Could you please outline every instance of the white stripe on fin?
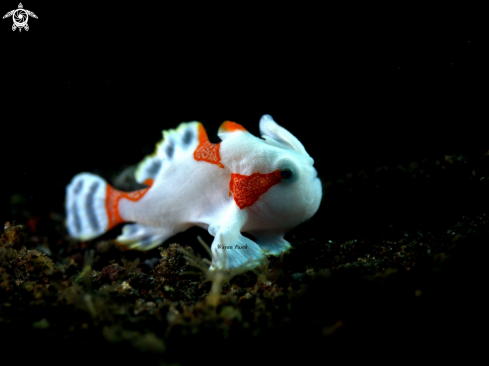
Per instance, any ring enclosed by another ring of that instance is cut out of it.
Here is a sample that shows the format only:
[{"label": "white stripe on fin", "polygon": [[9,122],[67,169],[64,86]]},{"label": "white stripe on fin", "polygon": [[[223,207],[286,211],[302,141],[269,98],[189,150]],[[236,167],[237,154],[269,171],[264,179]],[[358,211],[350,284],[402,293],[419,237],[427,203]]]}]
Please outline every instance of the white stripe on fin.
[{"label": "white stripe on fin", "polygon": [[127,224],[122,228],[122,234],[116,238],[116,242],[120,245],[128,249],[133,249],[145,251],[158,246],[169,237],[173,235],[173,232],[169,233],[166,229],[152,227],[134,223],[135,224]]},{"label": "white stripe on fin", "polygon": [[107,213],[105,203],[106,199],[107,183],[100,177],[96,175],[88,173],[80,173],[75,176],[66,188],[66,200],[65,204],[67,216],[67,227],[71,237],[83,240],[89,240],[101,235],[107,231],[108,223]]},{"label": "white stripe on fin", "polygon": [[188,159],[188,154],[193,153],[198,144],[198,130],[199,122],[191,122],[187,123],[181,123],[176,129],[162,130],[163,139],[156,144],[156,149],[154,153],[145,157],[138,165],[135,172],[135,178],[137,182],[143,184],[148,179],[155,180],[158,174],[162,171],[165,166],[169,164],[174,160],[178,160],[183,157]]}]

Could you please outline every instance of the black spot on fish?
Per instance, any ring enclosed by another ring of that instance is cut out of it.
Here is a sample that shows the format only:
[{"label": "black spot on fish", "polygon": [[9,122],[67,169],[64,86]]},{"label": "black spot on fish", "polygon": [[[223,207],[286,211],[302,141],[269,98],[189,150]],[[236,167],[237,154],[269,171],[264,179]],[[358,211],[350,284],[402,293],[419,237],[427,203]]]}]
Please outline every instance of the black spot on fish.
[{"label": "black spot on fish", "polygon": [[189,128],[187,128],[183,136],[182,141],[183,145],[186,146],[190,144],[193,139],[193,133],[191,129]]},{"label": "black spot on fish", "polygon": [[169,159],[171,159],[173,156],[175,147],[174,146],[174,142],[171,140],[169,140],[167,145],[165,149],[166,154]]},{"label": "black spot on fish", "polygon": [[156,176],[160,169],[163,161],[154,159],[147,169],[146,168],[147,175],[154,178]]},{"label": "black spot on fish", "polygon": [[95,213],[94,201],[94,197],[100,183],[98,182],[94,182],[90,187],[86,198],[85,207],[86,212],[88,219],[88,221],[91,227],[94,231],[99,231],[100,226]]},{"label": "black spot on fish", "polygon": [[78,208],[75,201],[72,205],[71,208],[71,213],[73,216],[75,229],[76,233],[79,233],[81,230],[81,222],[80,218],[78,214]]},{"label": "black spot on fish", "polygon": [[81,178],[76,184],[73,190],[73,193],[76,195],[78,195],[82,189],[83,187],[83,182],[84,182]]}]

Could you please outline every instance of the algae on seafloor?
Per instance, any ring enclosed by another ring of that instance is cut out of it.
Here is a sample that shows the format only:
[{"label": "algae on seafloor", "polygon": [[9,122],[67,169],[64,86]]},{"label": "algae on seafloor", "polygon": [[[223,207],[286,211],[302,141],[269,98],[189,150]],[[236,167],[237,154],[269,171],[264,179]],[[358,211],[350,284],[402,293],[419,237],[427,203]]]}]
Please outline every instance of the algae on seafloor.
[{"label": "algae on seafloor", "polygon": [[[290,354],[300,350],[308,355],[347,355],[365,345],[373,357],[393,351],[402,358],[427,344],[438,350],[461,349],[466,339],[477,344],[477,324],[481,324],[484,312],[485,262],[489,232],[487,192],[489,173],[488,155],[467,157],[452,156],[362,171],[325,184],[324,212],[319,214],[324,223],[323,235],[297,235],[305,239],[290,239],[294,248],[281,258],[270,257],[267,267],[239,274],[226,274],[218,282],[207,272],[208,254],[194,239],[168,244],[148,252],[119,252],[110,236],[87,243],[68,238],[61,214],[47,213],[26,224],[7,223],[0,240],[0,334],[10,336],[1,342],[4,350],[13,349],[20,340],[31,351],[22,357],[35,359],[52,351],[52,362],[74,359],[95,363],[93,354],[106,355],[112,362],[126,362],[131,356],[150,364],[191,364],[212,352],[213,362],[227,364],[234,358],[256,359],[255,348],[264,349],[278,362],[287,361]],[[40,221],[50,225],[36,226]],[[7,352],[4,359],[14,356]]]}]

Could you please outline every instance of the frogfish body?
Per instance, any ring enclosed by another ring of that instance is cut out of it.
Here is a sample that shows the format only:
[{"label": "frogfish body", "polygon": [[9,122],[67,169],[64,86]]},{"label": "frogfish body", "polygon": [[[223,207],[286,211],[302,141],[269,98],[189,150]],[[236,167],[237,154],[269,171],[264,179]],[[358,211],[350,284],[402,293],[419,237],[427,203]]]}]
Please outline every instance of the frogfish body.
[{"label": "frogfish body", "polygon": [[[214,238],[211,246],[213,267],[227,269],[242,267],[252,268],[260,264],[267,255],[279,255],[292,247],[283,237],[286,232],[313,216],[318,209],[322,195],[322,187],[311,159],[298,139],[278,124],[268,115],[263,115],[259,125],[262,138],[255,137],[239,124],[229,121],[224,122],[219,129],[218,135],[222,141],[217,144],[210,143],[203,125],[198,122],[181,123],[175,130],[163,131],[163,140],[158,143],[155,152],[142,160],[135,172],[136,181],[148,187],[134,192],[124,192],[115,189],[99,176],[88,173],[77,174],[66,188],[67,227],[71,237],[86,240],[92,239],[125,222],[121,235],[117,237],[117,243],[130,249],[149,250],[159,245],[172,236],[193,226],[198,226],[208,230]],[[244,237],[242,233],[250,234],[255,240]]]}]

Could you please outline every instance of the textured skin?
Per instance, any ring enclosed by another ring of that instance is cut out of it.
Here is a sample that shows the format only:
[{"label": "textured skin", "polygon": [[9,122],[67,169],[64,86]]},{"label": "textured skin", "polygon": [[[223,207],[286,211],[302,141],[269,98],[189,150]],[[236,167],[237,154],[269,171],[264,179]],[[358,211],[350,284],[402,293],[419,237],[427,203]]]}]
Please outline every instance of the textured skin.
[{"label": "textured skin", "polygon": [[[270,116],[264,115],[260,122],[261,139],[250,134],[239,124],[228,121],[221,126],[218,134],[222,141],[218,144],[211,144],[202,125],[197,122],[181,124],[176,130],[164,131],[164,140],[157,144],[156,152],[142,161],[136,172],[136,178],[139,182],[152,181],[151,187],[140,194],[129,196],[115,192],[109,193],[105,200],[113,205],[113,194],[118,200],[118,215],[123,221],[137,223],[126,225],[117,240],[128,248],[144,250],[151,249],[170,237],[193,226],[198,226],[208,230],[215,238],[211,247],[213,255],[213,267],[226,268],[251,268],[261,263],[266,255],[278,255],[292,247],[282,238],[286,232],[314,215],[318,208],[322,197],[322,188],[311,158],[302,145],[294,136],[274,122]],[[77,202],[83,202],[81,198],[73,193],[76,183],[84,179],[96,179],[93,175],[81,174],[73,179],[72,184],[67,187],[67,197],[76,197]],[[73,237],[82,237],[80,230],[70,229],[70,215],[76,215],[69,210],[75,198],[67,198],[68,227]],[[76,214],[82,218],[77,220],[84,222],[80,203]],[[254,241],[243,236],[242,231],[254,236]],[[113,222],[108,211],[109,218],[100,218],[105,222]],[[99,235],[98,231],[91,234],[83,234],[87,237]],[[94,214],[88,213],[92,221]],[[91,196],[98,197],[93,191]]]}]

